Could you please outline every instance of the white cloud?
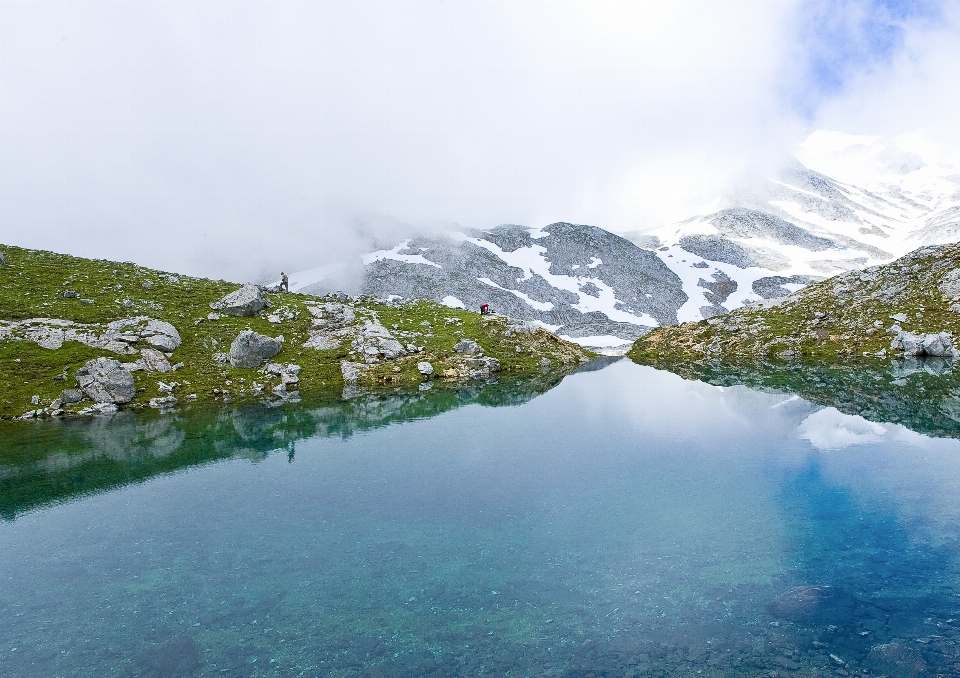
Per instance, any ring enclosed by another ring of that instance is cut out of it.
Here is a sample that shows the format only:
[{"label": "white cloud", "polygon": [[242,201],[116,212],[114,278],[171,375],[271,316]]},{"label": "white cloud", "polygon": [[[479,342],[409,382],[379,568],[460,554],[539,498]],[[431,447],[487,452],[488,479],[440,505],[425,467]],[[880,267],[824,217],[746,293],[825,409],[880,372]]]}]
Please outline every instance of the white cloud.
[{"label": "white cloud", "polygon": [[836,450],[856,445],[880,442],[888,431],[884,426],[868,421],[862,417],[843,414],[834,408],[829,407],[808,416],[798,427],[798,437],[807,440],[819,450]]},{"label": "white cloud", "polygon": [[0,142],[0,235],[4,242],[141,262],[184,271],[247,278],[321,264],[370,246],[369,223],[382,236],[453,222],[479,227],[508,221],[535,224],[562,219],[627,230],[679,218],[718,188],[731,168],[771,140],[777,103],[774,87],[786,4],[766,2],[284,2],[48,3],[0,2]]}]

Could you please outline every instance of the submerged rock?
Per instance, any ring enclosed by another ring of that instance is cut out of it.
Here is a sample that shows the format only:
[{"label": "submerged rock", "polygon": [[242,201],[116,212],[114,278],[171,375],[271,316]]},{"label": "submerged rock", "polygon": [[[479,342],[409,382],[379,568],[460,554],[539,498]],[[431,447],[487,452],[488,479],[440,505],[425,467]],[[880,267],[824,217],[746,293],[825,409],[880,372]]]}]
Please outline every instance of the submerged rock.
[{"label": "submerged rock", "polygon": [[813,618],[833,617],[840,613],[842,608],[848,607],[848,600],[837,591],[834,587],[826,585],[810,585],[793,588],[783,593],[768,604],[767,609],[769,613],[775,617],[792,621]]},{"label": "submerged rock", "polygon": [[201,657],[199,649],[195,641],[187,636],[175,636],[158,645],[144,649],[134,658],[127,672],[130,677],[135,676],[139,678],[185,678],[195,675],[201,666]]},{"label": "submerged rock", "polygon": [[253,316],[269,306],[269,302],[263,297],[258,286],[249,283],[244,285],[239,289],[210,304],[210,309],[234,316]]},{"label": "submerged rock", "polygon": [[917,649],[897,642],[874,646],[867,655],[866,663],[875,673],[888,676],[890,678],[917,678],[928,674],[928,667],[923,657]]},{"label": "submerged rock", "polygon": [[135,394],[135,387],[133,377],[122,365],[119,361],[107,358],[97,358],[86,363],[76,374],[77,382],[83,392],[97,403],[107,403],[122,404],[130,402]]},{"label": "submerged rock", "polygon": [[278,339],[260,334],[248,329],[241,332],[233,341],[230,348],[229,359],[231,366],[241,368],[252,368],[260,366],[263,362],[277,355],[281,351],[282,345]]}]

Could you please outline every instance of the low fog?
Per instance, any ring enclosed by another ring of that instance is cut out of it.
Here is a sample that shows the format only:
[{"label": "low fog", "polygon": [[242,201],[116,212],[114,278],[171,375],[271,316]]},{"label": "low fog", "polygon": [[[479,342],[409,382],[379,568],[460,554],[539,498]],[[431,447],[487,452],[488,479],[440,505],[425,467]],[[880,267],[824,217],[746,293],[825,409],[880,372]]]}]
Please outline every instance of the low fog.
[{"label": "low fog", "polygon": [[617,232],[640,231],[684,218],[720,199],[734,178],[787,153],[814,128],[887,135],[921,134],[942,161],[957,147],[957,89],[949,85],[960,54],[955,9],[938,3],[848,2],[174,2],[4,2],[0,2],[0,242],[93,257],[127,260],[163,269],[240,281],[273,279],[280,273],[357,260],[356,255],[423,232],[511,223],[540,225],[559,220],[594,224]]}]

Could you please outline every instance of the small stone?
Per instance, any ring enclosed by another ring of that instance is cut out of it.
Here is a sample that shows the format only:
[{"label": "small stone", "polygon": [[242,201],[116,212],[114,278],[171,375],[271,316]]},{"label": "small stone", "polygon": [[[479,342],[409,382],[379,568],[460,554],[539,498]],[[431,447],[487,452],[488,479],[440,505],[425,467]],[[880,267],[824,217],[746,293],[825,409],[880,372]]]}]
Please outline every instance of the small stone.
[{"label": "small stone", "polygon": [[552,363],[553,362],[546,358],[542,358],[539,362],[539,366],[543,369],[547,369],[551,367]]},{"label": "small stone", "polygon": [[152,289],[153,285],[152,281],[148,280],[142,283],[142,287],[146,290],[148,290]]},{"label": "small stone", "polygon": [[149,404],[150,407],[160,409],[174,406],[178,402],[177,398],[172,395],[170,395],[163,397],[157,397],[150,399]]},{"label": "small stone", "polygon": [[125,299],[122,303],[123,307],[126,308],[132,308],[134,304],[133,303],[130,299]]},{"label": "small stone", "polygon": [[85,304],[89,305],[93,305],[95,303],[93,299],[82,298],[78,300],[81,301],[79,302]]},{"label": "small stone", "polygon": [[431,363],[426,361],[422,361],[417,364],[417,368],[419,373],[426,377],[433,375],[434,369]]},{"label": "small stone", "polygon": [[77,292],[72,290],[65,290],[63,293],[63,297],[66,298],[78,298],[79,296]]},{"label": "small stone", "polygon": [[31,399],[31,404],[34,405],[38,405],[40,402],[40,396],[38,395],[33,395]]},{"label": "small stone", "polygon": [[205,317],[210,321],[215,321],[220,319],[221,318],[220,314],[219,314],[215,312],[211,312]]}]

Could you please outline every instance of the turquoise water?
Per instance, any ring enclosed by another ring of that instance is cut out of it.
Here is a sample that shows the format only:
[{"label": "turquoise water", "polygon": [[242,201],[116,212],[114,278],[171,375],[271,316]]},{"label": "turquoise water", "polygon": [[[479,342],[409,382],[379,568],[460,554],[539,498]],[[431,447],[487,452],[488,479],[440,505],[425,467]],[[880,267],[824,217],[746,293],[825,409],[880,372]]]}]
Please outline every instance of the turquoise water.
[{"label": "turquoise water", "polygon": [[12,451],[0,467],[6,520],[0,523],[0,676],[590,676],[954,675],[960,672],[960,441],[926,436],[896,424],[872,422],[786,394],[714,386],[622,361],[539,387],[398,395],[321,408],[308,405],[108,420],[3,431]]}]

